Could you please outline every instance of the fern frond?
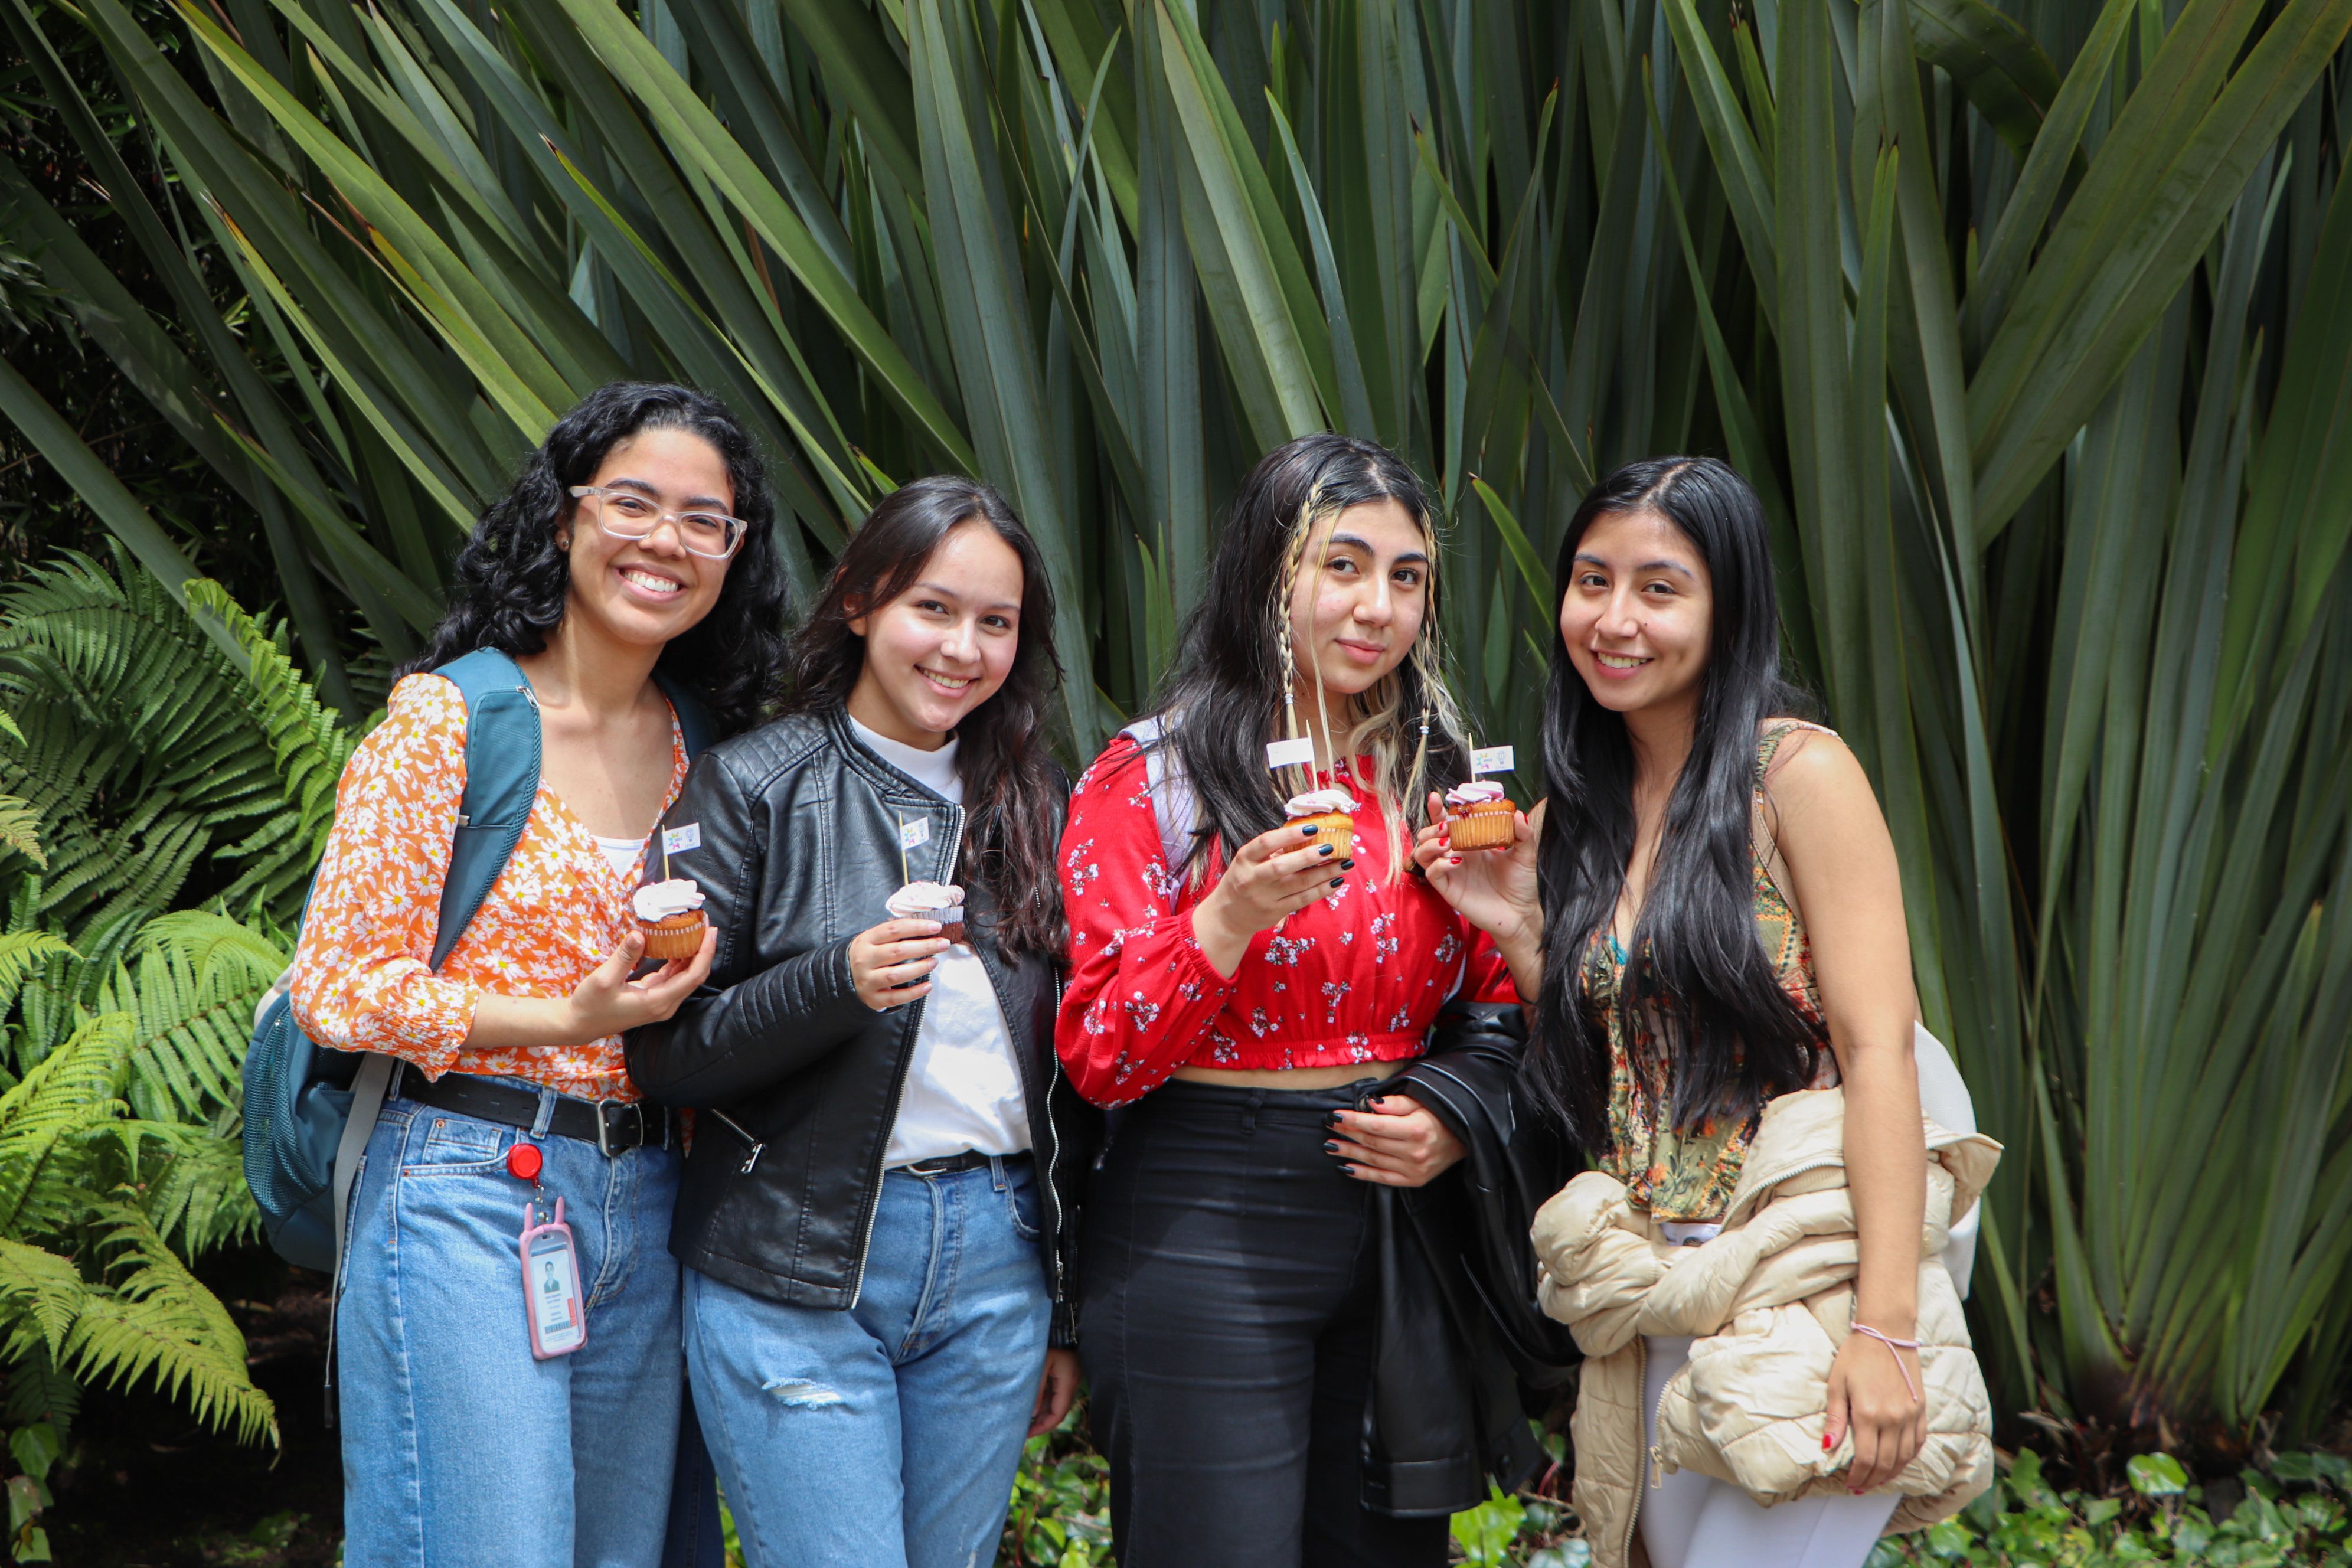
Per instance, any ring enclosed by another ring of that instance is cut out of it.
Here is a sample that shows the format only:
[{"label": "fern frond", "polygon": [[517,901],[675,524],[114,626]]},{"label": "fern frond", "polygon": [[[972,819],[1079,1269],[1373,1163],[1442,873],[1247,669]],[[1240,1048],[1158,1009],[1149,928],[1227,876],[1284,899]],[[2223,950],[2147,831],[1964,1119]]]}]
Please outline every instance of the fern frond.
[{"label": "fern frond", "polygon": [[45,869],[48,862],[38,838],[39,815],[26,800],[13,795],[0,794],[0,849],[14,850]]},{"label": "fern frond", "polygon": [[[285,900],[317,851],[308,837],[257,831],[289,808],[277,748],[247,674],[196,626],[171,593],[119,551],[112,574],[89,556],[68,554],[0,594],[0,698],[13,722],[13,734],[0,739],[0,794],[23,800],[48,861],[42,907],[79,936],[94,924],[119,927],[126,915],[160,912],[178,899],[190,876],[216,858],[243,901]],[[111,955],[90,954],[104,973]]]},{"label": "fern frond", "polygon": [[7,1368],[5,1401],[0,1404],[0,1417],[11,1429],[47,1420],[64,1437],[80,1406],[81,1388],[72,1376],[58,1367],[37,1331],[26,1344],[13,1331],[5,1345]]},{"label": "fern frond", "polygon": [[149,1161],[142,1174],[140,1205],[153,1225],[182,1254],[191,1258],[221,1246],[260,1237],[261,1218],[244,1174],[241,1143],[236,1137],[237,1120],[226,1114],[210,1127],[148,1123],[148,1131],[156,1135],[162,1157]]},{"label": "fern frond", "polygon": [[257,989],[271,983],[291,961],[291,953],[266,931],[211,910],[178,910],[153,918],[142,931],[141,941],[186,959],[204,980],[233,976],[239,983],[252,982]]},{"label": "fern frond", "polygon": [[5,1014],[27,979],[47,968],[50,958],[75,956],[75,951],[64,939],[49,931],[35,930],[0,931],[0,1014]]},{"label": "fern frond", "polygon": [[99,1246],[110,1253],[107,1288],[89,1290],[61,1357],[85,1382],[104,1379],[110,1387],[144,1379],[216,1428],[234,1427],[241,1441],[279,1440],[273,1403],[249,1379],[244,1338],[217,1298],[195,1279],[142,1210],[127,1202],[100,1204],[95,1215],[104,1231]]},{"label": "fern frond", "polygon": [[146,921],[135,942],[136,971],[119,963],[99,991],[96,1005],[101,1011],[124,1013],[134,1020],[127,1096],[136,1115],[152,1120],[202,1121],[238,1100],[238,1075],[249,1039],[255,1005],[286,963],[286,953],[261,932],[212,911],[180,911]]},{"label": "fern frond", "polygon": [[129,1109],[119,1096],[131,1044],[131,1019],[120,1014],[89,1018],[68,1040],[0,1096],[0,1236],[18,1237],[61,1229],[78,1221],[89,1205],[89,1193],[79,1183],[89,1165],[89,1137],[121,1121]]},{"label": "fern frond", "polygon": [[356,742],[339,717],[321,706],[312,688],[295,668],[283,647],[214,580],[198,578],[183,586],[189,605],[216,614],[251,657],[247,680],[247,703],[273,745],[286,801],[299,812],[297,832],[315,855],[322,852],[340,777]]},{"label": "fern frond", "polygon": [[23,1313],[36,1328],[53,1360],[59,1356],[85,1302],[89,1290],[72,1259],[26,1243],[0,1238],[0,1310]]}]

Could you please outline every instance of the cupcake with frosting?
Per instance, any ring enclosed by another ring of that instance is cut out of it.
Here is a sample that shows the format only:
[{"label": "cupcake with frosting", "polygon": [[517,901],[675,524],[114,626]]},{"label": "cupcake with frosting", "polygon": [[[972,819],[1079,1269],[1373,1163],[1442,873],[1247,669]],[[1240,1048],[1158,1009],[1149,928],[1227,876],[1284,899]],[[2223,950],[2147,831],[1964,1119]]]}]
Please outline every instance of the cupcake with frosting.
[{"label": "cupcake with frosting", "polygon": [[929,881],[907,882],[891,895],[885,904],[891,917],[898,919],[927,919],[940,921],[943,927],[940,934],[951,942],[964,942],[967,938],[963,889],[959,886]]},{"label": "cupcake with frosting", "polygon": [[698,951],[709,924],[702,910],[704,894],[691,879],[676,879],[643,885],[633,894],[632,910],[646,938],[645,955],[664,962],[691,958]]},{"label": "cupcake with frosting", "polygon": [[1515,808],[1499,784],[1475,779],[1451,789],[1444,797],[1448,816],[1448,842],[1455,849],[1482,849],[1508,846],[1515,838]]},{"label": "cupcake with frosting", "polygon": [[1286,816],[1291,826],[1315,827],[1315,842],[1328,846],[1337,857],[1345,857],[1352,852],[1354,839],[1352,814],[1356,802],[1347,792],[1334,788],[1313,790],[1291,797],[1286,804]]}]

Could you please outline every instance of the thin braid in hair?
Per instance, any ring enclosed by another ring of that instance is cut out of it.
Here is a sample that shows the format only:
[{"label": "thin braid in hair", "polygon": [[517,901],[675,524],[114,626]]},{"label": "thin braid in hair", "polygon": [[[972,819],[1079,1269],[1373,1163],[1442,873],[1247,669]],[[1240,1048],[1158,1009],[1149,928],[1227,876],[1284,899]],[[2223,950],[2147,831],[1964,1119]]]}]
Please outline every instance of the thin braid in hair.
[{"label": "thin braid in hair", "polygon": [[[1291,627],[1292,604],[1297,578],[1318,511],[1319,491],[1311,491],[1300,510],[1284,555],[1284,562],[1274,606],[1276,637],[1278,678],[1282,683],[1281,699],[1285,715],[1285,739],[1299,739],[1295,700],[1295,648]],[[1304,790],[1314,788],[1312,765],[1304,770]]]}]

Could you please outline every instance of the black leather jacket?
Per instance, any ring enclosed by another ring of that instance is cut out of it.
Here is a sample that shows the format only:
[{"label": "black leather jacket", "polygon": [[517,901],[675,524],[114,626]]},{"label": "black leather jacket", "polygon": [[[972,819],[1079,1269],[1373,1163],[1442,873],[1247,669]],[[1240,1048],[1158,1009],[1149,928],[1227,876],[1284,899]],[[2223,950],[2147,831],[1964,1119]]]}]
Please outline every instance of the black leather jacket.
[{"label": "black leather jacket", "polygon": [[1427,1055],[1364,1096],[1404,1090],[1433,1111],[1466,1147],[1464,1161],[1422,1189],[1373,1186],[1371,1239],[1381,1262],[1373,1367],[1364,1419],[1364,1502],[1378,1512],[1423,1518],[1465,1510],[1486,1500],[1487,1477],[1508,1491],[1527,1482],[1545,1458],[1528,1429],[1526,1393],[1557,1386],[1580,1357],[1565,1327],[1544,1317],[1537,1303],[1535,1256],[1528,1236],[1534,1213],[1574,1168],[1564,1144],[1518,1111],[1516,1087],[1527,1028],[1518,1005],[1454,1001],[1440,1014]]},{"label": "black leather jacket", "polygon": [[[625,1047],[631,1077],[651,1100],[699,1110],[669,1242],[680,1261],[728,1285],[785,1303],[845,1310],[858,1298],[882,1169],[923,1006],[920,1001],[877,1014],[856,997],[845,953],[851,938],[888,917],[883,901],[902,881],[899,825],[929,820],[929,840],[906,851],[912,878],[949,882],[966,814],[861,745],[838,709],[789,717],[714,747],[698,761],[663,826],[698,828],[699,846],[670,857],[670,874],[696,879],[719,940],[709,980],[667,1022],[630,1031]],[[967,928],[998,996],[1023,1075],[1041,1199],[1040,1258],[1055,1301],[1053,1343],[1070,1344],[1076,1193],[1099,1141],[1099,1120],[1063,1079],[1052,1042],[1060,981],[1053,963],[1006,955],[992,938],[996,902],[967,872]]]}]

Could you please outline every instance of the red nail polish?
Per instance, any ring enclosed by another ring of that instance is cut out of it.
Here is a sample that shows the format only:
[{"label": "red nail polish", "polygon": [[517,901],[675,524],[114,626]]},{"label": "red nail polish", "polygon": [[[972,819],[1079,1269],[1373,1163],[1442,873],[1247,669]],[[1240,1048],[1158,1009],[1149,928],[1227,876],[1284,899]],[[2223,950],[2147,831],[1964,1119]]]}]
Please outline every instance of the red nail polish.
[{"label": "red nail polish", "polygon": [[1822,1442],[1822,1447],[1824,1451],[1830,1450],[1833,1445],[1831,1437],[1825,1431]]}]

